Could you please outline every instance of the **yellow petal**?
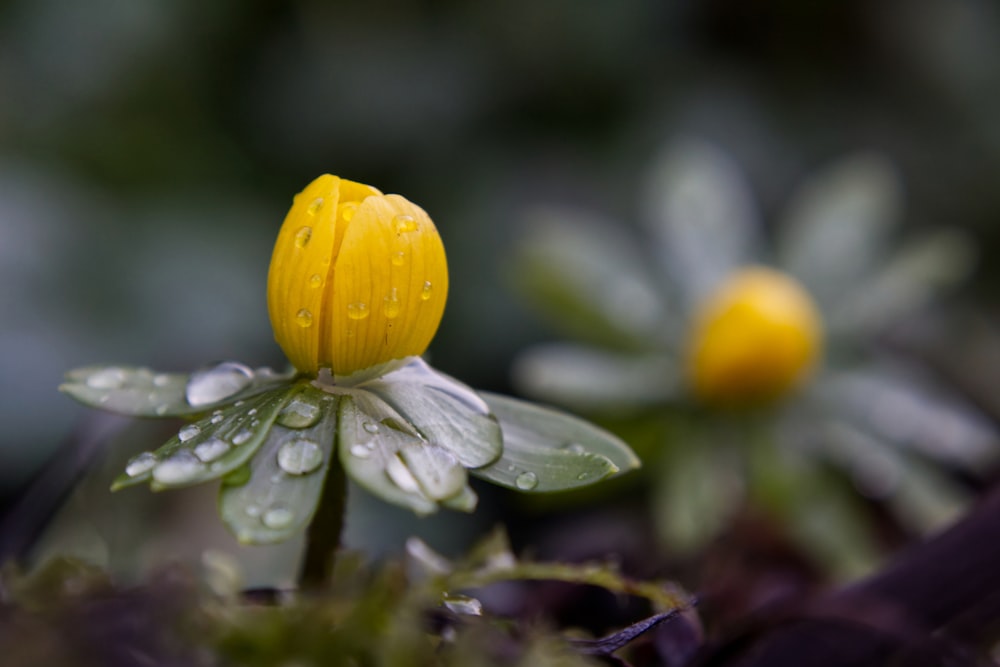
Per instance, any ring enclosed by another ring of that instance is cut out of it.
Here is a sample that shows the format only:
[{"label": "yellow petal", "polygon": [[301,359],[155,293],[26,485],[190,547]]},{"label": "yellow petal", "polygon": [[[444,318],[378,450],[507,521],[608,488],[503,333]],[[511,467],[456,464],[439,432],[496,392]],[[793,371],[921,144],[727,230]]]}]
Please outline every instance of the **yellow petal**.
[{"label": "yellow petal", "polygon": [[343,236],[342,221],[338,216],[344,198],[358,200],[366,196],[380,194],[376,189],[324,174],[316,179],[296,196],[279,233],[272,256],[268,279],[268,299],[269,315],[276,340],[295,367],[310,374],[318,371],[318,356],[324,298],[329,288],[339,238]]},{"label": "yellow petal", "polygon": [[422,209],[398,195],[366,198],[358,208],[344,235],[334,270],[332,306],[326,313],[325,329],[331,333],[323,337],[325,347],[320,351],[321,365],[329,364],[336,375],[347,375],[391,360],[424,353],[442,318],[448,290],[448,274],[443,244],[432,221]]},{"label": "yellow petal", "polygon": [[760,267],[752,267],[736,273],[702,304],[697,315],[691,339],[688,369],[691,382],[696,393],[703,399],[713,403],[740,404],[763,402],[785,394],[798,385],[808,376],[820,352],[822,344],[822,329],[819,315],[808,293],[791,277],[780,272]]}]

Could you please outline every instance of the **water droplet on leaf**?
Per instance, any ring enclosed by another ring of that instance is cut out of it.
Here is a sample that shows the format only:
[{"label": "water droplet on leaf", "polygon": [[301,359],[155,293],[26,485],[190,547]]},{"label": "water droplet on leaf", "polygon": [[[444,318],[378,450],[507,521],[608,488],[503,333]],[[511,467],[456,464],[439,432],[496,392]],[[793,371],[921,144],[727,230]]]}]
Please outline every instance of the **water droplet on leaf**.
[{"label": "water droplet on leaf", "polygon": [[519,474],[515,480],[516,487],[521,490],[526,491],[534,489],[538,484],[538,476],[534,473],[529,471]]},{"label": "water droplet on leaf", "polygon": [[238,446],[243,444],[247,442],[253,435],[253,431],[249,429],[244,428],[234,435],[232,439],[233,444]]},{"label": "water droplet on leaf", "polygon": [[186,387],[186,400],[192,406],[197,407],[218,402],[241,391],[251,384],[252,378],[252,371],[242,364],[234,362],[222,362],[211,367],[199,370],[192,374]]},{"label": "water droplet on leaf", "polygon": [[211,415],[210,423],[214,425],[220,423],[224,418],[223,414],[221,410],[217,410]]},{"label": "water droplet on leaf", "polygon": [[96,389],[118,389],[126,382],[126,374],[123,369],[115,367],[111,367],[102,369],[90,375],[86,381],[87,386]]},{"label": "water droplet on leaf", "polygon": [[276,507],[268,510],[262,515],[261,520],[266,527],[274,529],[281,529],[291,525],[294,519],[294,513],[289,509],[281,507]]},{"label": "water droplet on leaf", "polygon": [[164,387],[170,383],[170,376],[166,374],[158,374],[153,377],[153,382],[154,386],[159,387]]},{"label": "water droplet on leaf", "polygon": [[203,472],[204,466],[192,453],[185,450],[177,453],[153,467],[153,479],[159,483],[171,485],[182,484],[193,480]]},{"label": "water droplet on leaf", "polygon": [[201,430],[196,424],[188,424],[181,428],[178,433],[178,439],[182,442],[186,442],[196,437],[201,434]]},{"label": "water droplet on leaf", "polygon": [[193,451],[196,457],[202,462],[207,463],[215,460],[219,458],[229,451],[230,445],[224,441],[216,437],[212,437],[196,446]]},{"label": "water droplet on leaf", "polygon": [[299,396],[294,398],[282,409],[277,418],[277,423],[288,428],[293,428],[297,429],[306,428],[316,423],[320,417],[321,413],[321,409],[318,404],[304,397]]},{"label": "water droplet on leaf", "polygon": [[367,432],[373,434],[377,433],[379,430],[379,426],[372,422],[363,422],[362,428]]},{"label": "water droplet on leaf", "polygon": [[308,474],[319,468],[323,461],[323,452],[317,443],[304,438],[298,438],[282,445],[277,454],[277,461],[280,468],[289,474],[298,475]]},{"label": "water droplet on leaf", "polygon": [[125,471],[128,476],[133,477],[146,473],[156,465],[157,459],[153,453],[149,452],[143,452],[129,460],[125,467]]}]

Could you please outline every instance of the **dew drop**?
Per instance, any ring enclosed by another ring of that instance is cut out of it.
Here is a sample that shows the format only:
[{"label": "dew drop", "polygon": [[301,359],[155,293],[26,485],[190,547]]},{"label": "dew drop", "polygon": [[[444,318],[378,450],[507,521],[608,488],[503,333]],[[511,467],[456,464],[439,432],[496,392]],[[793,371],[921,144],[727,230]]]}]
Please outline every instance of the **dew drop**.
[{"label": "dew drop", "polygon": [[252,408],[246,412],[246,415],[251,417],[255,416],[258,412],[258,408]]},{"label": "dew drop", "polygon": [[266,527],[274,529],[280,529],[285,528],[292,524],[294,518],[294,514],[290,509],[282,507],[274,507],[269,509],[262,515],[261,520]]},{"label": "dew drop", "polygon": [[115,367],[111,367],[102,369],[90,375],[86,381],[87,386],[94,389],[118,389],[126,382],[126,374],[123,369]]},{"label": "dew drop", "polygon": [[586,453],[585,447],[582,444],[574,442],[570,442],[563,445],[562,449],[573,454],[581,455]]},{"label": "dew drop", "polygon": [[319,211],[322,207],[324,202],[324,199],[320,197],[313,200],[307,208],[306,213],[311,216],[317,215]]},{"label": "dew drop", "polygon": [[293,428],[298,429],[310,427],[318,421],[321,414],[321,410],[319,405],[303,397],[295,397],[282,409],[277,418],[277,423],[288,428]]},{"label": "dew drop", "polygon": [[180,429],[178,433],[178,439],[182,442],[186,442],[196,437],[201,434],[201,430],[196,424],[188,424]]},{"label": "dew drop", "polygon": [[429,280],[424,282],[420,296],[420,300],[426,301],[430,299],[432,294],[432,284]]},{"label": "dew drop", "polygon": [[322,277],[318,274],[312,274],[308,280],[309,287],[313,288],[317,288],[321,286],[323,281]]},{"label": "dew drop", "polygon": [[152,383],[157,387],[163,387],[167,386],[170,382],[171,377],[167,374],[158,374],[153,377]]},{"label": "dew drop", "polygon": [[294,243],[297,248],[304,248],[310,241],[312,234],[312,228],[308,226],[303,226],[295,233]]},{"label": "dew drop", "polygon": [[372,451],[371,447],[363,444],[353,444],[350,449],[350,453],[355,457],[363,459],[367,458],[371,455]]},{"label": "dew drop", "polygon": [[577,477],[578,480],[582,481],[586,480],[592,476],[591,473],[585,472],[581,472]]},{"label": "dew drop", "polygon": [[216,410],[212,415],[210,419],[210,423],[214,425],[219,423],[224,420],[224,416],[221,410]]},{"label": "dew drop", "polygon": [[323,461],[323,453],[318,444],[305,438],[300,438],[284,443],[277,453],[277,460],[279,467],[287,473],[295,475],[304,475],[312,472],[319,468]]},{"label": "dew drop", "polygon": [[157,415],[162,416],[166,414],[170,406],[163,404],[156,407],[155,412]]},{"label": "dew drop", "polygon": [[348,304],[347,309],[349,318],[355,320],[361,320],[367,318],[370,314],[367,303],[362,302],[355,302],[357,303]]},{"label": "dew drop", "polygon": [[311,326],[313,319],[313,315],[308,309],[302,308],[296,313],[295,320],[300,327],[305,328]]},{"label": "dew drop", "polygon": [[193,451],[196,457],[202,462],[207,463],[218,459],[229,451],[230,445],[224,441],[216,437],[212,437],[196,446]]},{"label": "dew drop", "polygon": [[256,505],[248,505],[244,511],[248,516],[252,517],[256,517],[260,516],[262,511],[260,507]]},{"label": "dew drop", "polygon": [[129,460],[125,468],[125,472],[128,476],[133,477],[143,474],[155,467],[157,460],[156,456],[151,452],[143,452]]},{"label": "dew drop", "polygon": [[405,252],[399,251],[395,252],[391,255],[391,263],[395,266],[402,266],[405,262]]},{"label": "dew drop", "polygon": [[394,224],[396,233],[399,234],[416,231],[418,227],[416,222],[412,216],[402,214],[394,216]]},{"label": "dew drop", "polygon": [[384,298],[383,311],[386,318],[391,319],[398,317],[400,313],[400,301],[398,297],[398,293],[397,288],[393,287],[390,291],[389,295]]},{"label": "dew drop", "polygon": [[213,366],[196,371],[191,376],[186,387],[186,400],[192,406],[197,407],[218,402],[241,391],[251,384],[252,378],[252,371],[242,364],[234,362],[222,362]]},{"label": "dew drop", "polygon": [[249,429],[242,429],[232,437],[233,444],[238,446],[243,444],[247,442],[253,435],[253,431]]},{"label": "dew drop", "polygon": [[343,218],[346,222],[350,222],[353,218],[357,210],[357,205],[353,203],[346,203],[341,208],[341,214]]},{"label": "dew drop", "polygon": [[153,479],[162,484],[172,485],[183,484],[195,480],[204,470],[204,466],[195,455],[185,450],[180,452],[161,462],[153,468]]},{"label": "dew drop", "polygon": [[373,434],[377,433],[379,430],[379,426],[372,422],[363,422],[362,428],[367,432]]},{"label": "dew drop", "polygon": [[515,484],[517,488],[524,491],[528,491],[534,489],[538,484],[538,476],[534,473],[529,471],[519,474],[515,480]]}]

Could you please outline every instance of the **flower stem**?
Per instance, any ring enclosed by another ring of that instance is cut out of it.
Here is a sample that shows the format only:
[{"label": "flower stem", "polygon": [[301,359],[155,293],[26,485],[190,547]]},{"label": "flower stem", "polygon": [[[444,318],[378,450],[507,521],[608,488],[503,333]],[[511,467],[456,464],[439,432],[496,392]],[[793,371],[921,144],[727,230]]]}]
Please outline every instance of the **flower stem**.
[{"label": "flower stem", "polygon": [[346,494],[346,477],[343,469],[339,462],[333,461],[329,468],[319,505],[307,531],[305,552],[300,574],[300,587],[305,588],[322,586],[326,580],[340,542],[344,521]]}]

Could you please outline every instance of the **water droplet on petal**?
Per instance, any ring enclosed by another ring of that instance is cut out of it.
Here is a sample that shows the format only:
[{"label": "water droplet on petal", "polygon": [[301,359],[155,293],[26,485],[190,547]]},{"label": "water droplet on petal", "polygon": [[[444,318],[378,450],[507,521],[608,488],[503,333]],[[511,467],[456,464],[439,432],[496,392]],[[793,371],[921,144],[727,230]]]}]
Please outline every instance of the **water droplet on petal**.
[{"label": "water droplet on petal", "polygon": [[347,203],[341,206],[341,214],[343,218],[346,222],[350,222],[353,218],[357,210],[357,204],[353,203]]},{"label": "water droplet on petal", "polygon": [[571,453],[580,455],[586,453],[585,447],[582,444],[574,442],[568,442],[561,448]]},{"label": "water droplet on petal", "polygon": [[311,326],[313,319],[313,315],[308,309],[302,308],[296,313],[295,320],[299,326],[305,328]]},{"label": "water droplet on petal", "polygon": [[288,428],[300,429],[309,427],[313,425],[319,420],[321,413],[321,409],[319,405],[301,396],[293,398],[282,410],[277,417],[277,423]]},{"label": "water droplet on petal", "polygon": [[420,296],[420,300],[426,301],[430,299],[432,294],[432,290],[433,286],[430,280],[424,282]]},{"label": "water droplet on petal", "polygon": [[234,435],[232,439],[233,444],[238,446],[243,444],[247,442],[253,435],[253,431],[249,429],[244,428]]},{"label": "water droplet on petal", "polygon": [[309,287],[313,288],[317,288],[321,286],[323,282],[322,276],[318,274],[312,274],[309,279],[308,282]]},{"label": "water droplet on petal", "polygon": [[367,318],[370,314],[367,303],[362,302],[355,302],[357,303],[348,304],[347,309],[349,318],[355,320],[359,320]]},{"label": "water droplet on petal", "polygon": [[230,449],[230,445],[224,441],[216,437],[212,437],[196,446],[193,451],[196,457],[202,462],[207,463],[215,460],[227,453]]},{"label": "water droplet on petal", "polygon": [[196,424],[188,424],[181,428],[178,433],[178,439],[182,442],[186,442],[196,437],[201,434],[201,430]]},{"label": "water droplet on petal", "polygon": [[414,477],[403,461],[398,456],[391,456],[386,463],[385,470],[390,479],[402,490],[409,493],[420,493],[419,485]]},{"label": "water droplet on petal", "polygon": [[373,434],[377,433],[379,430],[379,426],[372,422],[363,422],[362,428],[367,432]]},{"label": "water droplet on petal", "polygon": [[405,261],[405,252],[399,251],[395,252],[391,255],[391,263],[395,266],[402,266]]},{"label": "water droplet on petal", "polygon": [[325,200],[321,197],[313,200],[307,208],[306,213],[311,216],[317,215],[319,211],[322,207]]},{"label": "water droplet on petal", "polygon": [[155,455],[151,452],[143,452],[129,460],[125,467],[125,471],[128,476],[133,477],[146,473],[156,465],[157,459]]},{"label": "water droplet on petal", "polygon": [[308,226],[303,226],[296,232],[294,242],[295,246],[301,249],[305,247],[310,241],[312,233],[312,228]]},{"label": "water droplet on petal", "polygon": [[370,457],[372,451],[372,447],[362,444],[353,444],[350,449],[350,453],[354,456],[358,458],[364,459]]},{"label": "water droplet on petal", "polygon": [[419,227],[412,216],[401,214],[394,217],[394,224],[396,233],[401,234],[415,231]]},{"label": "water droplet on petal", "polygon": [[87,377],[86,383],[90,388],[99,389],[118,389],[126,382],[126,374],[123,369],[115,367],[101,369]]},{"label": "water droplet on petal", "polygon": [[216,403],[245,389],[252,382],[252,371],[242,364],[234,362],[222,362],[211,367],[199,370],[192,374],[186,387],[186,398],[188,403],[195,407]]},{"label": "water droplet on petal", "polygon": [[319,468],[323,461],[323,452],[317,443],[304,438],[299,438],[283,444],[277,453],[277,461],[280,468],[289,474],[298,475],[308,474]]},{"label": "water droplet on petal", "polygon": [[173,485],[182,484],[195,480],[204,470],[204,466],[198,458],[189,451],[183,450],[160,462],[153,469],[153,479],[162,484]]},{"label": "water droplet on petal", "polygon": [[262,515],[261,520],[266,527],[274,529],[281,529],[291,525],[294,519],[294,514],[290,509],[282,507],[274,507],[269,509]]},{"label": "water droplet on petal", "polygon": [[393,287],[384,299],[383,312],[386,318],[391,319],[396,318],[400,313],[401,308],[397,288]]},{"label": "water droplet on petal", "polygon": [[529,471],[519,474],[515,480],[515,484],[517,488],[524,491],[528,491],[534,489],[538,484],[538,476],[534,473]]}]

